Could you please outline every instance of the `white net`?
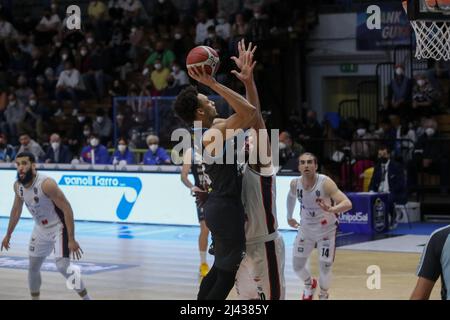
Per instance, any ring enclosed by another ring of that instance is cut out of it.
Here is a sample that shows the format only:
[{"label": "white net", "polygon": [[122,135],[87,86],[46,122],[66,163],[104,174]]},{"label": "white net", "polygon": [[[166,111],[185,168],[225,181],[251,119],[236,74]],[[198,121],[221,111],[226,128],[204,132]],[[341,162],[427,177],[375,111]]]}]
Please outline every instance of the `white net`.
[{"label": "white net", "polygon": [[450,27],[449,22],[439,21],[412,20],[411,24],[414,30],[416,37],[416,52],[415,57],[419,59],[450,60]]}]

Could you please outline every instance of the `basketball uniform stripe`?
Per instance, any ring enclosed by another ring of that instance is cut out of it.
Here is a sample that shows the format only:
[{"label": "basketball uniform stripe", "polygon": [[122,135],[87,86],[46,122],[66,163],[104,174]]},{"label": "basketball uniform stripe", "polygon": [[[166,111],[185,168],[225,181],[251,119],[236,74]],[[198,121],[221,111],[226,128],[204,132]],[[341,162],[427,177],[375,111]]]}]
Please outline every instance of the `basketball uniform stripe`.
[{"label": "basketball uniform stripe", "polygon": [[272,177],[265,177],[261,176],[260,179],[261,192],[264,210],[265,210],[267,229],[268,227],[268,234],[275,232],[275,222],[274,217],[272,213]]},{"label": "basketball uniform stripe", "polygon": [[70,251],[68,245],[68,239],[67,228],[65,222],[64,214],[63,211],[54,204],[55,210],[63,225],[62,236],[62,251],[63,257],[69,258],[70,256]]},{"label": "basketball uniform stripe", "polygon": [[267,261],[268,263],[268,270],[270,290],[270,300],[280,300],[281,292],[280,284],[280,280],[278,266],[278,260],[276,255],[275,242],[274,240],[265,243]]}]

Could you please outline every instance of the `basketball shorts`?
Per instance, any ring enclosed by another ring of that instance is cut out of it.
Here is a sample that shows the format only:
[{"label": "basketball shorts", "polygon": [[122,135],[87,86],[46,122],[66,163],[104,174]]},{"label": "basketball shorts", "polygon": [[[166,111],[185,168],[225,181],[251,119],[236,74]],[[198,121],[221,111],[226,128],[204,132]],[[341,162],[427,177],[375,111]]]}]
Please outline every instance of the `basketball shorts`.
[{"label": "basketball shorts", "polygon": [[29,248],[29,256],[36,257],[46,257],[53,253],[54,253],[55,258],[69,258],[70,254],[68,244],[68,237],[66,229],[62,223],[56,223],[58,224],[48,227],[42,227],[35,225],[30,239]]},{"label": "basketball shorts", "polygon": [[250,244],[246,246],[246,255],[241,264],[236,277],[236,288],[239,299],[252,300],[285,300],[285,280],[284,276],[285,246],[282,236],[278,236],[276,239],[266,242]]},{"label": "basketball shorts", "polygon": [[300,226],[293,247],[293,257],[308,258],[315,247],[317,247],[319,256],[319,261],[327,263],[332,263],[334,262],[336,247],[336,240],[337,228],[336,226],[332,226],[326,229],[309,228],[306,226]]}]

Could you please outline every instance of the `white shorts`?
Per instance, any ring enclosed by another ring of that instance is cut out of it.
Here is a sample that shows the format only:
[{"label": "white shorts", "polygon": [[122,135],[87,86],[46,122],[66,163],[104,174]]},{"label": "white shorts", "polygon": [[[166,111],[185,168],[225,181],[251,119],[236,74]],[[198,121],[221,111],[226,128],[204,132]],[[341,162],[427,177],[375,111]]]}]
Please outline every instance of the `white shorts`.
[{"label": "white shorts", "polygon": [[34,257],[47,257],[53,252],[56,258],[69,257],[68,238],[67,231],[64,227],[62,223],[57,223],[56,225],[46,228],[35,225],[32,234],[29,245],[29,256]]},{"label": "white shorts", "polygon": [[305,258],[309,257],[313,249],[317,246],[319,257],[319,261],[327,263],[332,263],[334,262],[336,247],[336,240],[337,228],[335,227],[329,228],[326,230],[309,229],[305,227],[300,226],[296,238],[294,242],[293,251],[293,257]]},{"label": "white shorts", "polygon": [[285,294],[284,264],[285,260],[285,248],[283,238],[279,235],[276,239],[266,242],[251,244],[246,245],[246,255],[241,263],[236,276],[236,288],[239,299],[246,300],[285,300]]}]

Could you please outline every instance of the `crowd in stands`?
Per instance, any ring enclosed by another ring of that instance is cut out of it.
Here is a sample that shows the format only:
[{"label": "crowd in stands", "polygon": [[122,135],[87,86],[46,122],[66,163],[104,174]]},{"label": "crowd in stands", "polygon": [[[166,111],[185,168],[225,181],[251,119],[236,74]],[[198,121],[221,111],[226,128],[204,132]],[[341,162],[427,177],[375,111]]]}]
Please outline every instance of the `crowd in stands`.
[{"label": "crowd in stands", "polygon": [[[82,11],[82,30],[68,29],[65,22],[71,17],[57,0],[44,0],[32,7],[27,17],[12,14],[15,4],[0,7],[0,142],[0,161],[11,161],[18,150],[25,148],[33,151],[41,162],[69,162],[110,163],[120,161],[144,163],[169,163],[163,149],[158,144],[154,129],[155,115],[152,97],[173,96],[190,83],[184,65],[188,51],[197,45],[209,45],[219,53],[221,62],[217,75],[219,81],[232,86],[231,67],[231,56],[236,54],[236,44],[243,37],[258,44],[261,51],[271,38],[287,33],[304,32],[309,19],[304,8],[313,1],[245,0],[127,0],[79,1]],[[113,113],[111,97],[131,97]],[[150,148],[146,155],[138,159],[128,154],[134,148]],[[167,122],[173,121],[173,114],[159,112],[159,116]],[[132,97],[147,97],[150,99],[136,99]],[[114,157],[108,150],[114,149]]]}]

